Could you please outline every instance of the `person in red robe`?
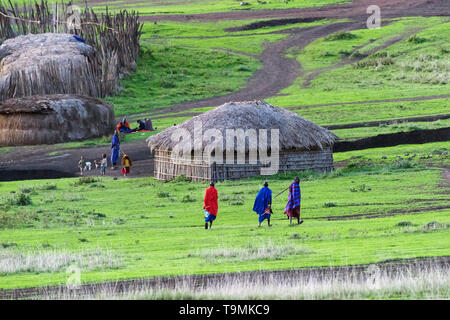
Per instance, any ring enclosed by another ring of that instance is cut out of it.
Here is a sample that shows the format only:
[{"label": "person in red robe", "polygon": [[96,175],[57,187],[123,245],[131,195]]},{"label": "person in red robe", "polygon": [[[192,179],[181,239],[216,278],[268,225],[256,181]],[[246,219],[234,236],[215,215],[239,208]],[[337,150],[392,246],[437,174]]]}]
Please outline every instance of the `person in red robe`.
[{"label": "person in red robe", "polygon": [[206,189],[204,200],[204,204],[203,208],[205,211],[205,229],[208,229],[208,222],[209,224],[209,229],[211,229],[213,221],[216,219],[218,211],[218,197],[217,190],[214,186],[214,182],[210,182],[210,187]]}]

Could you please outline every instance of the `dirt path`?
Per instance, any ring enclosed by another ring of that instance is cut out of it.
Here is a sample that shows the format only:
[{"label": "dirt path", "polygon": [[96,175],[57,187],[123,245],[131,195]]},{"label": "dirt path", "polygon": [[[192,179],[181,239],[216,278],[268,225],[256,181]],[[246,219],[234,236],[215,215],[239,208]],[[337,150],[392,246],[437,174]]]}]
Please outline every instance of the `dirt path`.
[{"label": "dirt path", "polygon": [[200,288],[205,288],[216,283],[231,283],[238,280],[252,279],[252,281],[276,281],[276,279],[312,279],[321,280],[330,279],[330,277],[337,277],[345,279],[351,276],[358,278],[365,279],[373,275],[374,272],[390,273],[405,269],[429,267],[434,266],[448,267],[450,264],[450,256],[443,256],[439,257],[431,257],[404,259],[392,259],[370,264],[353,265],[334,267],[300,268],[294,268],[290,270],[253,271],[234,273],[197,275],[166,277],[145,278],[106,282],[95,284],[85,284],[76,289],[69,289],[65,286],[55,286],[18,289],[0,290],[0,300],[9,299],[37,299],[40,297],[46,298],[75,296],[79,298],[87,295],[91,296],[102,291],[118,294],[133,290],[148,289],[152,288],[156,290],[173,289],[182,286],[188,286],[194,290]]},{"label": "dirt path", "polygon": [[[402,16],[415,16],[419,15],[430,16],[447,16],[450,9],[450,3],[446,0],[379,0],[375,1],[371,0],[353,0],[351,4],[332,5],[320,7],[291,9],[267,10],[251,10],[200,14],[188,15],[149,15],[141,17],[142,21],[174,21],[187,22],[192,20],[208,22],[212,22],[220,20],[245,20],[268,19],[293,18],[308,18],[323,17],[331,19],[338,19],[361,17],[367,19],[368,15],[366,12],[368,7],[375,4],[379,6],[382,10],[382,17],[387,18],[392,18]],[[139,10],[139,4],[134,7]]]}]

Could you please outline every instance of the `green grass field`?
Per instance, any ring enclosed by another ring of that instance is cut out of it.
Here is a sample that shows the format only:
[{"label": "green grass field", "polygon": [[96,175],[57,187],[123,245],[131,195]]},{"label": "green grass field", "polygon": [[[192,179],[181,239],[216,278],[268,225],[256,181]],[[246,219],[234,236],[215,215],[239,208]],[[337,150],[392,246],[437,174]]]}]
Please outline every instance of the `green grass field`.
[{"label": "green grass field", "polygon": [[[302,174],[302,213],[305,223],[301,226],[290,226],[282,214],[287,194],[274,201],[273,227],[257,228],[257,216],[252,210],[254,197],[264,181],[263,177],[233,182],[219,183],[219,216],[211,231],[203,229],[202,200],[205,184],[180,182],[162,183],[151,178],[141,179],[63,179],[56,181],[36,181],[1,183],[0,240],[0,254],[21,255],[68,252],[73,254],[98,250],[110,253],[114,268],[92,267],[82,271],[82,281],[90,282],[162,275],[211,273],[370,263],[391,259],[443,255],[448,254],[450,212],[440,169],[423,167],[416,165],[407,166],[394,163],[369,167],[349,167],[327,175],[321,175],[308,172]],[[70,259],[53,272],[26,270],[0,272],[0,288],[28,287],[64,283],[67,278],[66,267],[72,263]],[[230,251],[255,250],[272,245],[281,248],[288,248],[263,257],[256,255],[247,259],[239,259],[224,253]],[[270,186],[275,194],[288,185],[295,174],[268,177]],[[327,221],[340,216],[343,220]],[[359,219],[344,219],[353,215]]]}]

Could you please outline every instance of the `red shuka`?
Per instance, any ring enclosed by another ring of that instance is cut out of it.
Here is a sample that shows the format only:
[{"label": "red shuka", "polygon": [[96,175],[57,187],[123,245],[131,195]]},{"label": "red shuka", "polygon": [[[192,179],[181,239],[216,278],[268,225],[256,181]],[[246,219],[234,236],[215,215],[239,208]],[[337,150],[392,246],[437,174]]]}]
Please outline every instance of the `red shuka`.
[{"label": "red shuka", "polygon": [[205,193],[203,210],[204,209],[205,209],[211,214],[215,216],[217,216],[218,208],[218,198],[217,191],[214,187],[210,186],[212,187],[207,188]]}]

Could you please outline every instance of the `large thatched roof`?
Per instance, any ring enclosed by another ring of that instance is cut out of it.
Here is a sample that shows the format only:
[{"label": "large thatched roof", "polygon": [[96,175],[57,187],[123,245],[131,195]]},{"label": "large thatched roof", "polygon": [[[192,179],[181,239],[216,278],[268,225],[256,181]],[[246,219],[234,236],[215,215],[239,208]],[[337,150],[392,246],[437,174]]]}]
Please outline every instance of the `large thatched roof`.
[{"label": "large thatched roof", "polygon": [[[172,141],[172,134],[178,129],[182,128],[190,132],[192,137],[194,136],[194,122],[201,122],[203,134],[210,129],[215,129],[220,130],[224,138],[224,149],[225,151],[226,129],[244,129],[242,130],[254,129],[258,131],[262,129],[268,129],[270,134],[270,129],[279,129],[279,144],[280,150],[320,150],[333,145],[337,137],[331,132],[315,124],[288,110],[273,106],[263,101],[251,101],[249,102],[231,102],[186,121],[177,126],[172,127],[154,136],[150,137],[147,141],[151,150],[159,149],[166,150],[172,150],[179,141]],[[245,152],[249,152],[249,145],[247,140],[246,143]],[[202,142],[203,148],[208,144],[207,140]],[[268,149],[270,149],[270,135],[269,133],[268,144]],[[197,145],[196,142],[192,141],[192,146]]]},{"label": "large thatched roof", "polygon": [[90,61],[94,55],[94,51],[92,47],[75,39],[73,35],[65,34],[45,33],[47,34],[31,34],[6,40],[0,47],[0,102],[10,98],[14,98],[39,94],[83,94],[95,97],[99,96],[97,85]]},{"label": "large thatched roof", "polygon": [[94,138],[112,135],[114,128],[114,113],[111,107],[106,103],[93,98],[76,95],[52,95],[48,96],[36,96],[6,100],[0,107],[0,146],[10,146],[44,144],[50,144]]}]

